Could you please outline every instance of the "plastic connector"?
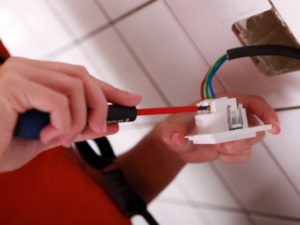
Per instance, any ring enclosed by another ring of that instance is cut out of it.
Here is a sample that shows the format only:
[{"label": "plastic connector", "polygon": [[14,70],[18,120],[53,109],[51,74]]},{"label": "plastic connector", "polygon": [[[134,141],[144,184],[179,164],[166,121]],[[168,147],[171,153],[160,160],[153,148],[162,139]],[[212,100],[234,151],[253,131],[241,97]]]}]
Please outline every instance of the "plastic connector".
[{"label": "plastic connector", "polygon": [[221,97],[223,98],[205,100],[200,102],[197,106],[208,106],[208,110],[200,111],[195,117],[195,122],[197,129],[197,133],[186,137],[195,144],[216,144],[221,143],[254,137],[256,136],[256,132],[269,130],[272,129],[272,126],[263,124],[253,127],[249,127],[245,108],[243,108],[242,104],[237,104],[236,98]]}]

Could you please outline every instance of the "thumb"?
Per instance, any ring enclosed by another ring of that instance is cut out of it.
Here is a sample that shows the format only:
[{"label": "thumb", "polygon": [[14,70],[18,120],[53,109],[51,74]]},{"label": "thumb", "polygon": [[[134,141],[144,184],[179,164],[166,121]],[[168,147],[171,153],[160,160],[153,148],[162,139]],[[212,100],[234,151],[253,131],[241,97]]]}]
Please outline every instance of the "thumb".
[{"label": "thumb", "polygon": [[192,145],[191,144],[185,137],[188,133],[187,134],[187,130],[182,127],[174,125],[163,125],[162,130],[162,134],[161,132],[162,138],[163,140],[170,149],[177,152],[187,151],[192,148],[191,147]]}]

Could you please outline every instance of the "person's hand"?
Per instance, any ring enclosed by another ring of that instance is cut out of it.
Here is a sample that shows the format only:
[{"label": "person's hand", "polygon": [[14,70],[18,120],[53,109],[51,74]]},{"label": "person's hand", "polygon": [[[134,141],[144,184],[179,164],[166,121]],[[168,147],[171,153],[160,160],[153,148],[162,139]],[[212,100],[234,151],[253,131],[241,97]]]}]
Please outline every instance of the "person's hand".
[{"label": "person's hand", "polygon": [[[106,126],[107,106],[107,102],[128,106],[134,106],[140,102],[141,97],[116,88],[91,76],[85,68],[81,66],[62,63],[39,61],[16,57],[12,57],[5,62],[0,68],[0,165],[0,171],[6,171],[18,168],[26,163],[42,151],[58,145],[70,146],[71,142],[99,137],[117,132],[119,126],[115,125]],[[32,141],[16,138],[13,135],[14,130],[19,114],[33,108],[50,114],[50,124],[41,130],[39,141]]]},{"label": "person's hand", "polygon": [[[210,161],[218,159],[227,163],[241,163],[247,161],[250,156],[252,146],[262,141],[265,135],[264,131],[257,133],[256,137],[242,140],[213,145],[194,145],[186,139],[184,137],[195,130],[194,114],[182,114],[180,115],[172,115],[159,125],[160,127],[161,136],[169,148],[170,149],[175,152],[182,161],[194,163]],[[235,97],[240,104],[241,102],[246,109],[248,116],[249,126],[257,125],[258,122],[254,115],[261,119],[266,124],[272,124],[273,128],[270,132],[277,135],[280,131],[280,127],[278,118],[275,112],[269,104],[265,100],[260,97],[254,96],[230,94],[228,93],[223,93],[222,96]]]}]

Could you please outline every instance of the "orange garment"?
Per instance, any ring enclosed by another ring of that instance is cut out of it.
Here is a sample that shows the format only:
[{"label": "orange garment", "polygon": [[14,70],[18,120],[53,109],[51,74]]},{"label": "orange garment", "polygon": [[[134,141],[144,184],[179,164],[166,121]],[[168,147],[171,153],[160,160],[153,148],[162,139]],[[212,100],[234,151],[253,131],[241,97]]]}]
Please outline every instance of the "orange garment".
[{"label": "orange garment", "polygon": [[[130,221],[122,215],[112,202],[106,195],[103,190],[92,181],[81,169],[76,161],[70,157],[62,147],[60,147],[43,153],[26,165],[18,170],[6,173],[0,173],[0,224],[7,225],[85,225],[129,225]],[[10,56],[0,40],[0,55],[6,58]]]},{"label": "orange garment", "polygon": [[69,156],[64,149],[61,147],[43,153],[26,165],[20,169],[12,172],[4,173],[0,173],[0,224],[11,225],[29,224],[32,225],[80,225],[90,224],[105,225],[129,225],[130,221],[122,215],[100,187],[94,183],[81,169],[75,160]]}]

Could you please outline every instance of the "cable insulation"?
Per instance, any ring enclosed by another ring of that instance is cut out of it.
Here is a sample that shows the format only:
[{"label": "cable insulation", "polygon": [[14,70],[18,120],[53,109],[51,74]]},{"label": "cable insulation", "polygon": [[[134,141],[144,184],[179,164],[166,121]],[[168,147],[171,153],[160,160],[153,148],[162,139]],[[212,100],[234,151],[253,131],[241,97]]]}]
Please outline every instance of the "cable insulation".
[{"label": "cable insulation", "polygon": [[228,58],[228,60],[231,60],[239,58],[255,56],[282,56],[291,58],[298,59],[300,60],[300,49],[286,46],[276,45],[261,45],[257,46],[250,46],[235,48],[227,50]]}]

